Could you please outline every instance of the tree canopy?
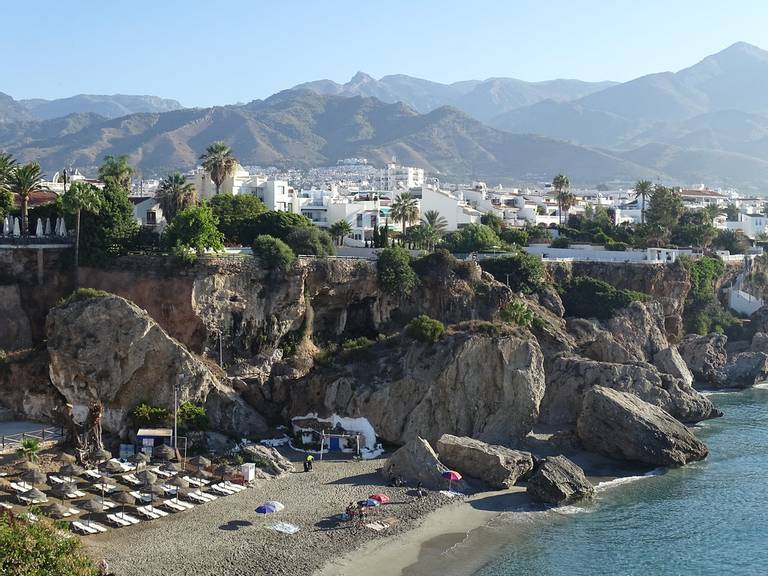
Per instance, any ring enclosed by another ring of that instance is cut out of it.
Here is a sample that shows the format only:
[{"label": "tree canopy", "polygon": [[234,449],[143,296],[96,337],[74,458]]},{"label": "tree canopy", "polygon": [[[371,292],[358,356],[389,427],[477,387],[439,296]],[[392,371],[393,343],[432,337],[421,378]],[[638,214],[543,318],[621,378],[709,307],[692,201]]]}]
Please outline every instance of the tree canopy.
[{"label": "tree canopy", "polygon": [[491,228],[482,224],[471,224],[447,234],[443,237],[442,242],[443,246],[451,252],[456,253],[463,253],[492,250],[504,250],[505,244]]},{"label": "tree canopy", "polygon": [[224,246],[222,233],[217,228],[218,220],[208,204],[204,203],[198,206],[192,206],[181,211],[177,214],[173,221],[166,229],[164,233],[164,238],[166,245],[172,248],[184,247],[193,250],[199,255],[209,249],[216,250],[223,250]]},{"label": "tree canopy", "polygon": [[99,204],[98,215],[87,211],[82,215],[80,233],[80,254],[82,262],[93,265],[104,265],[112,258],[125,254],[133,242],[140,227],[133,214],[133,206],[124,189],[114,181],[108,181],[104,187],[99,193]]},{"label": "tree canopy", "polygon": [[256,196],[248,194],[233,195],[229,194],[218,194],[211,199],[209,203],[213,212],[219,220],[218,228],[224,235],[225,241],[230,244],[251,245],[259,233],[257,221],[258,217],[267,211],[265,204]]}]

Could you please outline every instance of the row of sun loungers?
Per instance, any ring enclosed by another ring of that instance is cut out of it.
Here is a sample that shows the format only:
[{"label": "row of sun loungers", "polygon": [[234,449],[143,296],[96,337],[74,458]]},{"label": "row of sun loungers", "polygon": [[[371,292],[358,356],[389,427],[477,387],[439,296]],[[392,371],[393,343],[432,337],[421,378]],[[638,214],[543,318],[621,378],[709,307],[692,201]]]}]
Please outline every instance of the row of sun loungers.
[{"label": "row of sun loungers", "polygon": [[87,535],[92,535],[107,532],[107,528],[96,523],[92,522],[83,522],[75,521],[71,523],[72,529],[76,532]]},{"label": "row of sun loungers", "polygon": [[119,514],[108,514],[106,517],[111,523],[118,527],[124,527],[133,525],[138,524],[140,520],[128,514],[121,513]]}]

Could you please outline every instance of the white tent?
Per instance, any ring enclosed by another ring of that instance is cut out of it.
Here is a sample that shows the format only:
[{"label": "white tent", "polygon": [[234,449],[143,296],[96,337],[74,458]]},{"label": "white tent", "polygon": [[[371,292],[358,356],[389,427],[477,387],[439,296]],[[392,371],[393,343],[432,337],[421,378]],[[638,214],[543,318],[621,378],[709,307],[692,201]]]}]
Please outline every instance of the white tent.
[{"label": "white tent", "polygon": [[51,235],[51,222],[50,217],[47,217],[45,221],[44,233],[47,237]]},{"label": "white tent", "polygon": [[61,236],[65,236],[67,235],[67,231],[65,221],[65,220],[62,216],[61,221]]},{"label": "white tent", "polygon": [[40,218],[37,219],[36,230],[35,235],[40,238],[43,234],[43,220]]},{"label": "white tent", "polygon": [[21,235],[20,223],[19,218],[14,218],[13,235],[17,237]]}]

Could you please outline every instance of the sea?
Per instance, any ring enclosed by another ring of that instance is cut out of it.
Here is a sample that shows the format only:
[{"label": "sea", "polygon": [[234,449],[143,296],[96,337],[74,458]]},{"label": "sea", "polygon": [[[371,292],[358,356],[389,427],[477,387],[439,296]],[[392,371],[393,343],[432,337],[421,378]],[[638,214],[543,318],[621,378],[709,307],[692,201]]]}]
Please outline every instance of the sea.
[{"label": "sea", "polygon": [[711,394],[710,398],[725,415],[721,418],[706,421],[694,427],[694,431],[709,447],[711,453],[705,461],[677,469],[649,471],[640,475],[598,484],[596,497],[590,502],[539,513],[502,515],[492,528],[493,539],[508,538],[503,544],[494,547],[493,556],[473,575],[478,576],[610,576],[686,575],[715,576],[731,575],[758,576],[768,575],[768,388],[760,387],[754,389]]}]

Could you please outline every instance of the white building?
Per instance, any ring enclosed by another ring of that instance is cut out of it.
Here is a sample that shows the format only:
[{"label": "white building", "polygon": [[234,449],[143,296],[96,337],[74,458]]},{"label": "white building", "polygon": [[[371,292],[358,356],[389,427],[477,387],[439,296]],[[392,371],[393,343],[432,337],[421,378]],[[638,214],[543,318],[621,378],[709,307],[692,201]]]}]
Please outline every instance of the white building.
[{"label": "white building", "polygon": [[424,186],[424,170],[420,168],[404,166],[392,163],[384,168],[381,175],[381,188],[388,191],[404,190],[408,190]]},{"label": "white building", "polygon": [[483,213],[474,208],[464,199],[462,191],[459,191],[455,194],[446,190],[432,187],[426,187],[422,189],[422,195],[420,205],[421,215],[428,211],[436,211],[446,219],[446,231],[453,231],[461,227],[471,224],[479,224]]},{"label": "white building", "polygon": [[748,239],[755,240],[759,235],[768,233],[768,217],[762,214],[757,213],[753,214],[747,214],[740,211],[738,222],[729,221],[725,222],[726,229],[742,232]]},{"label": "white building", "polygon": [[134,217],[141,226],[149,228],[161,234],[167,225],[162,209],[157,199],[153,197],[132,197],[131,199],[134,204],[133,212]]},{"label": "white building", "polygon": [[342,195],[336,190],[302,190],[298,196],[301,208],[300,212],[319,227],[326,228],[341,220],[346,221],[352,229],[352,233],[344,240],[345,244],[355,246],[364,246],[366,241],[371,241],[373,237],[373,230],[375,226],[383,226],[386,220],[389,209],[390,200],[379,193],[371,193],[351,195]]}]

